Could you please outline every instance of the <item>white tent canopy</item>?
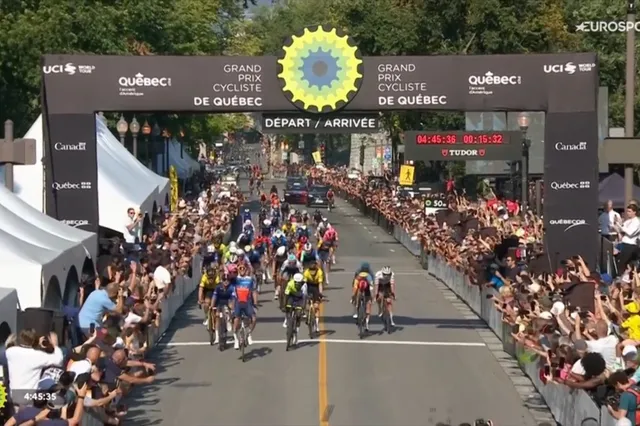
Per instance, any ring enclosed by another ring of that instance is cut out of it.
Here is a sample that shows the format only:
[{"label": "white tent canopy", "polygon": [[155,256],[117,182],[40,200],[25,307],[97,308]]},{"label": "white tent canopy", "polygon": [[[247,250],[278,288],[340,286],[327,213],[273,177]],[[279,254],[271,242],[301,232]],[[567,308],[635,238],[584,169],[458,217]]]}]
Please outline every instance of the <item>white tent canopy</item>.
[{"label": "white tent canopy", "polygon": [[[96,235],[69,227],[43,214],[28,206],[5,188],[0,188],[0,252],[4,253],[0,258],[0,263],[5,281],[3,286],[17,289],[21,308],[40,307],[48,289],[46,285],[55,277],[59,286],[54,292],[61,296],[65,294],[67,279],[74,266],[76,275],[72,278],[77,282],[81,275],[86,258],[95,258],[95,251],[97,247]],[[63,300],[55,300],[56,304]],[[41,283],[45,283],[44,289]]]},{"label": "white tent canopy", "polygon": [[[125,222],[127,209],[131,207],[137,208],[141,211],[152,211],[154,201],[159,205],[164,204],[164,198],[168,191],[168,180],[156,175],[149,171],[132,156],[113,136],[102,122],[96,117],[97,136],[99,203],[100,226],[122,232]],[[39,211],[43,211],[43,166],[41,160],[44,155],[43,132],[42,116],[40,116],[24,137],[36,140],[36,155],[37,161],[36,165],[14,166],[14,190],[21,199]]]}]

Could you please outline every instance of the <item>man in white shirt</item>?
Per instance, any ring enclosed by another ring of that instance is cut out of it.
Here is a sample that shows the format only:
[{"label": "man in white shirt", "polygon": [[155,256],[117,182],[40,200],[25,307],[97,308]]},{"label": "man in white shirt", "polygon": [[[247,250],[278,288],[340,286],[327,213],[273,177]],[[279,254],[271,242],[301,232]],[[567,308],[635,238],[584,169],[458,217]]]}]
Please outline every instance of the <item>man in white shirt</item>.
[{"label": "man in white shirt", "polygon": [[[58,339],[56,334],[52,332],[47,338],[40,337],[38,343],[43,349],[33,349],[34,344],[37,337],[35,331],[31,329],[21,331],[18,337],[17,345],[9,348],[5,352],[7,361],[9,377],[9,384],[12,389],[20,390],[37,389],[43,369],[52,366],[61,366],[63,359],[63,354],[61,350],[58,346]],[[19,401],[14,402],[18,404],[23,404]]]},{"label": "man in white shirt", "polygon": [[197,201],[198,201],[198,213],[202,218],[202,216],[206,216],[208,214],[207,210],[208,202],[208,198],[206,192],[203,191]]},{"label": "man in white shirt", "polygon": [[608,200],[605,204],[603,213],[599,217],[599,222],[600,234],[611,241],[615,241],[618,235],[615,229],[614,230],[614,225],[622,222],[620,214],[613,209],[613,204],[611,200]]},{"label": "man in white shirt", "polygon": [[127,211],[127,218],[124,225],[123,234],[126,243],[134,244],[140,241],[141,229],[142,231],[143,214],[141,213],[136,214],[135,208],[129,208]]},{"label": "man in white shirt", "polygon": [[627,218],[622,225],[614,224],[613,228],[622,236],[621,241],[620,251],[618,255],[618,272],[623,273],[626,269],[627,265],[632,261],[636,259],[638,254],[638,240],[640,237],[640,220],[637,216],[638,208],[635,204],[629,204],[626,209],[626,216]]}]

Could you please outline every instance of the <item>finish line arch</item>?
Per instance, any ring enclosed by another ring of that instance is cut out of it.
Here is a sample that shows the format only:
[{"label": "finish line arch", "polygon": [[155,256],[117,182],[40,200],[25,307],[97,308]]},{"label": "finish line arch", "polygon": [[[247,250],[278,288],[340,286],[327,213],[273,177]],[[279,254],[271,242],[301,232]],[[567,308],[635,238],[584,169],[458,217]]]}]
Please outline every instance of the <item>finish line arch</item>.
[{"label": "finish line arch", "polygon": [[[59,220],[80,220],[88,222],[82,229],[97,233],[99,224],[95,118],[96,111],[168,111],[198,113],[264,112],[335,112],[339,110],[358,112],[412,110],[489,111],[546,111],[545,135],[544,204],[545,247],[552,261],[579,253],[591,265],[595,265],[597,256],[598,161],[597,101],[598,66],[596,53],[466,56],[400,56],[360,57],[352,40],[337,32],[346,43],[330,44],[303,51],[317,61],[328,59],[329,66],[304,62],[304,57],[287,59],[287,47],[299,41],[320,28],[329,33],[337,33],[328,27],[315,27],[288,40],[281,56],[248,57],[45,55],[41,58],[43,119],[45,148],[45,213]],[[316,103],[331,106],[314,109],[299,99],[308,99],[301,84],[290,84],[292,80],[309,82],[330,94]],[[334,93],[323,87],[325,75],[354,81],[343,93]],[[74,143],[87,142],[85,151],[56,151],[55,142]],[[585,146],[583,150],[560,151],[555,148],[558,143]],[[575,191],[552,189],[551,182],[568,184],[553,187],[578,187]],[[353,72],[340,77],[340,70],[346,67]],[[300,75],[296,75],[292,64],[300,64]],[[285,67],[289,67],[288,84],[283,77]],[[310,79],[305,73],[318,73]]]}]

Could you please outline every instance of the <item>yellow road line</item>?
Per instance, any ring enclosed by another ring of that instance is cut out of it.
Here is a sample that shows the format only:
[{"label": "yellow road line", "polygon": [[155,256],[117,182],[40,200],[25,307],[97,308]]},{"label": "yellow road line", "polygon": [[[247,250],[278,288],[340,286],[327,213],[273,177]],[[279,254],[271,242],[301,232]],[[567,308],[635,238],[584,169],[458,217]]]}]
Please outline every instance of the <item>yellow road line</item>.
[{"label": "yellow road line", "polygon": [[327,358],[326,345],[324,333],[325,329],[323,320],[324,314],[324,304],[319,304],[319,342],[318,365],[318,391],[319,426],[329,426],[328,418],[325,418],[325,414],[328,406],[327,387]]}]

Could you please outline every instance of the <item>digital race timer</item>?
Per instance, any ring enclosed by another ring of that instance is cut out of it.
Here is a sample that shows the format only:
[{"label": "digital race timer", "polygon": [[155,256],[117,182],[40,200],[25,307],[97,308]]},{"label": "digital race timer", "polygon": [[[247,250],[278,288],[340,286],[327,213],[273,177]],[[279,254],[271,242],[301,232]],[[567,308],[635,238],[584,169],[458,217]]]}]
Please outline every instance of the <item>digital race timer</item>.
[{"label": "digital race timer", "polygon": [[498,132],[454,131],[448,131],[444,132],[419,132],[415,134],[415,143],[418,145],[502,145],[510,143],[510,132]]}]

